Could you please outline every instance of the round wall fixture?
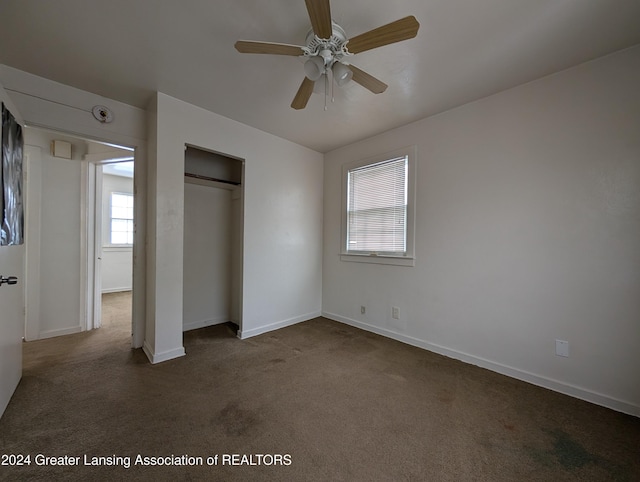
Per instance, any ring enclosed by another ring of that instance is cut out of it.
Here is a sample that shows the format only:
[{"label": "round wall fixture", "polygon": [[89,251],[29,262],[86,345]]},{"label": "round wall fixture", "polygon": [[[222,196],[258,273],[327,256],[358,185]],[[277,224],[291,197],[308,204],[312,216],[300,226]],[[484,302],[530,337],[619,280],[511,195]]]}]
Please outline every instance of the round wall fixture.
[{"label": "round wall fixture", "polygon": [[103,123],[109,123],[113,121],[113,114],[111,110],[105,106],[101,105],[97,105],[93,107],[92,112],[95,118],[99,121]]}]

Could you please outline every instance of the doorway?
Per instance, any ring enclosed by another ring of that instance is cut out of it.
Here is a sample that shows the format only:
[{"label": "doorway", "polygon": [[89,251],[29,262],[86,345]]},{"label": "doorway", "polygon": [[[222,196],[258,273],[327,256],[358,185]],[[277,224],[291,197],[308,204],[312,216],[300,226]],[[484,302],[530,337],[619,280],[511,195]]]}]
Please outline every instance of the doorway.
[{"label": "doorway", "polygon": [[243,177],[244,161],[192,146],[187,146],[185,151],[183,289],[183,331],[191,330],[228,322],[233,323],[238,330],[242,322],[242,248],[243,210]]},{"label": "doorway", "polygon": [[[94,263],[93,284],[94,298],[93,327],[88,323],[88,329],[112,325],[115,319],[119,320],[118,325],[122,322],[122,309],[129,304],[129,318],[131,314],[131,293],[133,286],[134,191],[133,179],[134,173],[134,164],[132,153],[123,148],[116,148],[112,146],[93,146],[92,162],[95,166],[95,189],[89,195],[93,201],[94,219]],[[105,309],[109,316],[108,323],[103,324],[103,313]],[[107,302],[107,306],[103,306],[103,301]],[[115,311],[119,315],[114,318]]]},{"label": "doorway", "polygon": [[[100,327],[101,296],[97,296],[97,291],[101,291],[102,281],[98,256],[101,251],[102,211],[102,182],[97,175],[103,171],[102,165],[114,161],[133,160],[134,150],[38,128],[28,128],[25,132],[25,152],[26,156],[25,181],[26,207],[25,224],[26,228],[25,325],[25,339],[29,341],[66,335]],[[133,266],[129,264],[129,275],[132,276]]]}]

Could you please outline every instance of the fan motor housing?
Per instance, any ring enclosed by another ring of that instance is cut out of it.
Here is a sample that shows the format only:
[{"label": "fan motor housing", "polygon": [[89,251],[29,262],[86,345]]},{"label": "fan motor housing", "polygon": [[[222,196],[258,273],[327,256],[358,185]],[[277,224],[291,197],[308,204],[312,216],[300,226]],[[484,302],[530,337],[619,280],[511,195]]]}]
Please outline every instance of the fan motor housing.
[{"label": "fan motor housing", "polygon": [[348,51],[346,47],[348,40],[345,31],[339,25],[332,21],[332,36],[328,39],[320,39],[311,29],[306,36],[306,46],[302,48],[306,57],[320,56],[324,61],[326,67],[328,68],[336,62],[341,60],[345,57],[351,55]]}]

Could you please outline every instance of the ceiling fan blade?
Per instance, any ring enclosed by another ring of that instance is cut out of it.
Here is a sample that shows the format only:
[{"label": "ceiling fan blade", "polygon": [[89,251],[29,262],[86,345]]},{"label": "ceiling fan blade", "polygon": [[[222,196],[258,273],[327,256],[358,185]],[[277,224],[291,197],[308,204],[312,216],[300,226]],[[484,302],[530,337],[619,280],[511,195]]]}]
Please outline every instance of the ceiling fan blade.
[{"label": "ceiling fan blade", "polygon": [[352,38],[348,41],[347,48],[350,53],[355,54],[386,45],[416,37],[420,25],[414,16],[408,16],[388,24],[369,31]]},{"label": "ceiling fan blade", "polygon": [[300,46],[286,44],[255,41],[249,41],[239,40],[234,45],[237,50],[242,53],[265,54],[300,56],[304,54],[304,52]]},{"label": "ceiling fan blade", "polygon": [[372,93],[377,94],[384,92],[388,86],[384,83],[366,72],[352,65],[347,66],[352,70],[353,74],[352,80],[361,85],[372,92]]},{"label": "ceiling fan blade", "polygon": [[314,84],[315,82],[305,77],[297,92],[291,105],[291,107],[297,110],[303,109],[305,108],[310,97],[313,92]]},{"label": "ceiling fan blade", "polygon": [[320,39],[329,39],[332,35],[333,31],[330,7],[330,0],[305,0],[313,31]]}]

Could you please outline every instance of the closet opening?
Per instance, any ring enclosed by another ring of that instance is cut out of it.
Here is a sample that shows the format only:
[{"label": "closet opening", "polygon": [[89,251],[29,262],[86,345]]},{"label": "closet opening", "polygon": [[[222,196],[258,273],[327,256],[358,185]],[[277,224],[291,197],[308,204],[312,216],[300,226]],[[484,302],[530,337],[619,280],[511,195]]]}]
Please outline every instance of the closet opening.
[{"label": "closet opening", "polygon": [[184,238],[183,261],[183,332],[229,322],[236,333],[242,326],[242,289],[244,173],[244,160],[193,146],[187,145],[185,150],[184,189]]}]

